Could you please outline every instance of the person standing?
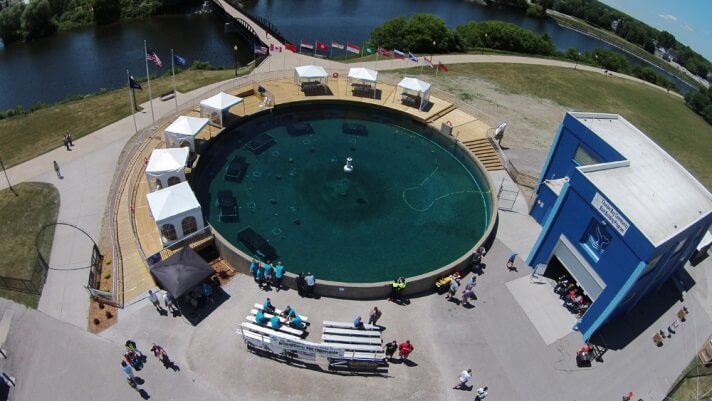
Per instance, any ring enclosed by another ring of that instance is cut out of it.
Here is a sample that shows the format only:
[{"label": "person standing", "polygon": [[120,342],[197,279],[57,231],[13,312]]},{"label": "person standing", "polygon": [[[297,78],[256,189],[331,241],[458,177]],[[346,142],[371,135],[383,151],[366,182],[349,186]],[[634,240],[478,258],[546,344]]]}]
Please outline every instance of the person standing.
[{"label": "person standing", "polygon": [[156,294],[152,290],[148,290],[148,297],[151,302],[156,308],[159,313],[162,313],[163,311],[158,298]]},{"label": "person standing", "polygon": [[60,168],[57,162],[58,161],[53,161],[53,166],[58,178],[61,179],[63,178],[60,172]]},{"label": "person standing", "polygon": [[166,291],[163,296],[164,303],[166,307],[166,309],[170,312],[174,312],[175,308],[173,297]]},{"label": "person standing", "polygon": [[128,381],[131,386],[134,387],[137,385],[132,367],[124,360],[122,360],[121,363],[122,371],[127,378]]},{"label": "person standing", "polygon": [[68,131],[66,134],[66,139],[69,145],[69,146],[74,147],[72,137],[70,132]]},{"label": "person standing", "polygon": [[467,306],[471,305],[469,301],[470,299],[474,299],[475,295],[473,286],[469,285],[468,284],[462,294],[462,306]]},{"label": "person standing", "polygon": [[451,276],[450,284],[446,298],[446,300],[450,300],[450,299],[454,298],[455,295],[459,287],[459,282],[460,282],[459,278],[455,277],[456,276]]},{"label": "person standing", "polygon": [[462,371],[459,376],[459,380],[457,385],[452,388],[455,389],[461,389],[465,388],[467,383],[470,379],[472,376],[472,369],[468,369]]},{"label": "person standing", "polygon": [[257,282],[257,274],[259,267],[259,262],[253,258],[250,265],[250,272],[252,275],[255,282]]},{"label": "person standing", "polygon": [[65,146],[67,151],[71,151],[69,142],[66,134],[65,133],[63,140]]},{"label": "person standing", "polygon": [[376,325],[382,314],[382,313],[378,308],[374,306],[374,308],[370,311],[368,324],[371,324]]},{"label": "person standing", "polygon": [[386,344],[385,347],[385,351],[386,359],[390,361],[392,360],[395,353],[398,348],[398,344],[395,339],[391,342]]},{"label": "person standing", "polygon": [[401,360],[407,360],[410,354],[414,349],[414,347],[411,343],[410,340],[406,340],[406,341],[400,344],[399,347],[399,355]]},{"label": "person standing", "polygon": [[309,271],[305,277],[304,277],[306,284],[306,293],[307,297],[311,297],[313,296],[315,292],[316,282],[315,276],[310,272]]},{"label": "person standing", "polygon": [[509,270],[511,271],[515,271],[517,270],[515,266],[514,265],[516,258],[518,254],[513,252],[507,261],[506,265]]},{"label": "person standing", "polygon": [[274,268],[270,260],[267,260],[267,261],[264,266],[264,270],[265,280],[268,286],[273,284],[274,270]]},{"label": "person standing", "polygon": [[280,290],[282,286],[282,282],[284,274],[285,268],[283,265],[281,260],[280,259],[275,267],[275,275],[274,273],[275,280],[276,292]]},{"label": "person standing", "polygon": [[150,350],[154,355],[156,357],[162,362],[165,368],[171,367],[172,363],[166,352],[161,346],[154,343],[153,343],[151,348]]},{"label": "person standing", "polygon": [[255,276],[256,282],[257,282],[259,287],[262,288],[264,283],[265,277],[265,273],[264,268],[260,265],[259,265]]},{"label": "person standing", "polygon": [[304,297],[306,294],[306,282],[305,277],[303,272],[302,272],[295,278],[295,282],[297,286],[299,296]]},{"label": "person standing", "polygon": [[488,394],[487,389],[488,391],[488,387],[487,386],[483,386],[485,387],[478,388],[475,393],[476,396],[474,400],[476,401],[480,401],[485,398]]}]

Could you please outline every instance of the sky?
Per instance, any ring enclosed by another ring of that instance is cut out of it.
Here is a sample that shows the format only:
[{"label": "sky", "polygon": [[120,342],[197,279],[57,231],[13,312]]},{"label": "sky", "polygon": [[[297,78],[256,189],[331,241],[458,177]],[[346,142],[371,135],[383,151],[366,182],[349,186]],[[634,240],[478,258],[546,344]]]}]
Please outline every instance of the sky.
[{"label": "sky", "polygon": [[690,47],[708,60],[712,61],[712,11],[712,0],[598,0],[629,15],[659,30],[664,30],[674,35],[678,41]]}]

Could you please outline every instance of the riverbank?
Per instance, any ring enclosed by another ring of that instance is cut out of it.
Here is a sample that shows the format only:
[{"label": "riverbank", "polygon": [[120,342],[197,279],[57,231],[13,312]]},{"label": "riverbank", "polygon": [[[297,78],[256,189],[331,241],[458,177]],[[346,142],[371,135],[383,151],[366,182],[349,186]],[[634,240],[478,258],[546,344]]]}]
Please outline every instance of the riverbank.
[{"label": "riverbank", "polygon": [[[664,71],[676,77],[686,84],[691,88],[696,88],[699,84],[696,77],[689,73],[685,73],[675,68],[663,60],[658,58],[642,49],[620,38],[612,33],[593,26],[575,17],[552,10],[547,10],[547,15],[555,21],[559,26],[599,40],[624,52],[662,71]],[[690,83],[691,78],[694,82]]]}]

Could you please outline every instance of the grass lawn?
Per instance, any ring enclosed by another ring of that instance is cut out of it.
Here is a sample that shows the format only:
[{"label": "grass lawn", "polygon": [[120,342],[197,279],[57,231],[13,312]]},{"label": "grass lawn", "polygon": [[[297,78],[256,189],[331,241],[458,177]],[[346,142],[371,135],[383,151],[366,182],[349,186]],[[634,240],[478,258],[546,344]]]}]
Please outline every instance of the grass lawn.
[{"label": "grass lawn", "polygon": [[[680,381],[677,387],[674,388],[668,396],[670,400],[688,401],[689,400],[712,400],[712,367],[706,367],[701,364],[697,356],[693,360],[684,371],[685,378]],[[700,398],[697,398],[699,393]]]},{"label": "grass lawn", "polygon": [[[38,257],[35,245],[37,234],[44,225],[56,222],[59,208],[59,193],[53,185],[44,183],[28,182],[14,186],[15,192],[20,196],[16,196],[8,189],[0,190],[0,221],[7,223],[0,225],[0,276],[24,279],[29,279],[32,275],[32,268],[37,262]],[[39,300],[39,295],[0,289],[0,296],[31,307],[36,308]],[[49,260],[54,233],[54,228],[48,228],[40,239],[39,245],[40,251],[45,258]]]},{"label": "grass lawn", "polygon": [[709,157],[709,151],[712,147],[712,126],[687,107],[682,99],[654,88],[626,79],[606,76],[597,73],[565,68],[531,65],[475,63],[471,64],[451,64],[449,74],[468,75],[495,82],[504,90],[514,93],[549,99],[574,111],[616,113],[621,115],[649,136],[701,181],[708,189],[712,188],[712,164]]},{"label": "grass lawn", "polygon": [[[59,104],[31,113],[24,117],[20,116],[8,119],[0,120],[0,141],[3,145],[1,157],[8,168],[56,148],[63,146],[63,136],[66,131],[71,131],[74,140],[130,115],[130,108],[127,89],[117,89],[101,95],[89,96],[84,99]],[[176,89],[180,92],[187,92],[206,85],[234,77],[233,70],[206,71],[202,70],[189,70],[176,75]],[[168,75],[151,81],[152,92],[154,99],[161,94],[171,91],[171,77]],[[148,101],[148,89],[146,84],[142,83],[144,90],[135,92],[138,104]],[[240,74],[248,73],[250,68],[244,68]]]}]

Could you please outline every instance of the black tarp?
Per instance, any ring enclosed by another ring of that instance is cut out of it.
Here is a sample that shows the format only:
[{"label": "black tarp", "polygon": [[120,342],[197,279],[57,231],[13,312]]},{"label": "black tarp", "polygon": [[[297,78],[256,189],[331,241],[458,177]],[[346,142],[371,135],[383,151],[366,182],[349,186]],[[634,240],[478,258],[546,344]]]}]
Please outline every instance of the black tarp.
[{"label": "black tarp", "polygon": [[150,271],[160,287],[170,293],[173,298],[177,299],[214,274],[212,267],[204,260],[190,247],[184,247],[182,250],[170,256],[169,258],[151,266]]}]

